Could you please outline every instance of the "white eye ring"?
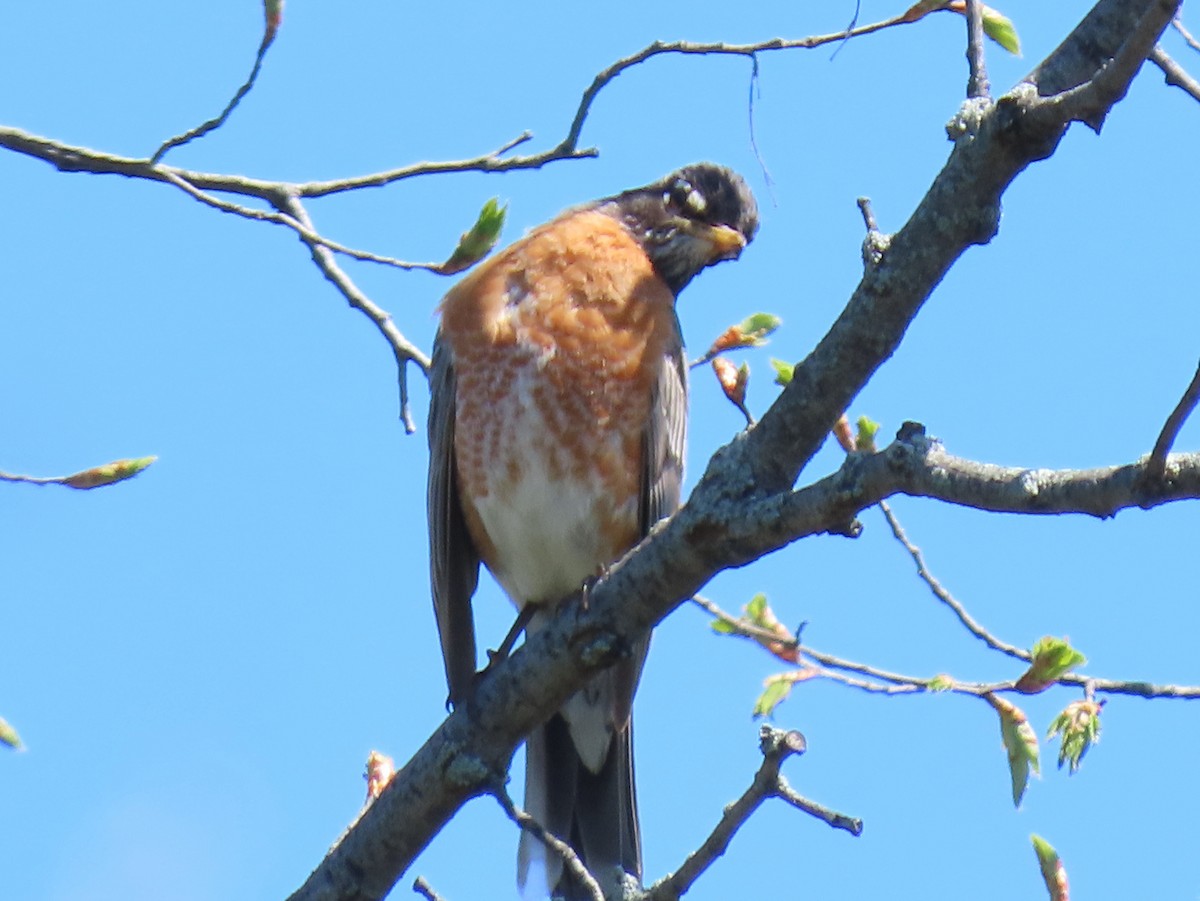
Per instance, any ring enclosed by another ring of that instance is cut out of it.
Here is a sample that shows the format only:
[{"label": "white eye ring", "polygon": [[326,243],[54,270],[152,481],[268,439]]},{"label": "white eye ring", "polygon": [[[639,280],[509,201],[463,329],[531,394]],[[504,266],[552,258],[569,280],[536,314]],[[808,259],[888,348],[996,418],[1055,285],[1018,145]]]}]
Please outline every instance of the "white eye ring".
[{"label": "white eye ring", "polygon": [[664,201],[673,201],[692,215],[699,216],[705,213],[707,206],[704,196],[697,190],[686,179],[680,178],[674,184],[669,192],[664,195]]}]

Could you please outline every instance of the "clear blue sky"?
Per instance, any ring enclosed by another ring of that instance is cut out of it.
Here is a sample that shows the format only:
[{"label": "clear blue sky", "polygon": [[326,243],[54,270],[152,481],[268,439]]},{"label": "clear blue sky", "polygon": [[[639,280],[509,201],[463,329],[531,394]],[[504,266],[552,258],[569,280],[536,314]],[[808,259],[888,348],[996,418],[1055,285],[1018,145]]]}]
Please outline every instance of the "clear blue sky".
[{"label": "clear blue sky", "polygon": [[[400,429],[392,353],[322,278],[289,231],[216,213],[166,185],[58,173],[43,163],[0,152],[0,469],[51,476],[125,456],[159,454],[159,464],[133,482],[95,492],[0,485],[0,713],[20,729],[29,749],[0,755],[0,894],[19,901],[193,901],[282,898],[299,885],[362,802],[361,766],[372,747],[404,760],[442,718],[445,689],[428,596],[424,520],[425,439]],[[773,396],[767,357],[801,358],[838,313],[861,274],[859,195],[869,195],[885,231],[901,226],[950,151],[943,129],[964,94],[963,22],[946,14],[841,48],[763,55],[754,136],[775,183],[768,189],[749,142],[746,59],[662,57],[625,73],[599,97],[583,134],[602,156],[527,173],[420,180],[311,204],[317,227],[337,241],[411,259],[442,259],[488,196],[509,202],[508,241],[567,206],[647,181],[694,159],[714,159],[743,171],[761,199],[762,232],[740,262],[707,272],[683,294],[680,317],[696,352],[729,323],[764,308],[786,321],[769,349],[753,353],[750,404],[761,413]],[[1194,243],[1200,107],[1147,67],[1098,137],[1079,127],[1008,191],[999,238],[969,253],[941,284],[903,346],[852,407],[894,430],[917,419],[961,456],[1028,467],[1083,467],[1129,461],[1147,452],[1200,356]],[[1054,747],[1043,747],[1046,774],[1014,812],[995,716],[981,703],[949,696],[878,699],[832,684],[806,683],[776,719],[807,734],[811,751],[786,769],[797,791],[866,821],[858,840],[769,802],[688,898],[1038,899],[1044,895],[1027,834],[1038,831],[1061,850],[1078,898],[1191,897],[1200,787],[1191,763],[1200,735],[1195,705],[1116,698],[1105,709],[1103,739],[1074,778],[1053,770]],[[853,4],[662,2],[589,7],[565,3],[418,5],[292,3],[258,86],[223,130],[168,157],[194,169],[303,180],[361,174],[415,161],[474,156],[532,129],[535,149],[557,144],[595,72],[656,38],[743,41],[835,31],[851,19]],[[1198,684],[1197,504],[1122,513],[1114,521],[998,516],[898,498],[894,507],[938,575],[998,636],[1026,646],[1043,634],[1069,634],[1098,676]],[[0,14],[0,121],[75,143],[137,156],[218,111],[248,69],[261,29],[258,3],[142,3],[7,4]],[[657,632],[635,715],[648,879],[674,869],[748,782],[759,760],[749,707],[774,663],[747,643],[713,637],[698,610],[683,608]],[[816,648],[908,673],[988,680],[1017,675],[938,608],[875,510],[861,539],[814,538],[713,582],[706,593],[731,610],[761,589]],[[488,799],[467,806],[393,893],[422,873],[450,901],[510,897],[517,836]],[[1059,42],[1089,3],[1010,0],[1025,58],[988,48],[994,84],[1009,87]],[[426,348],[444,279],[346,262],[348,272]],[[693,381],[690,474],[739,429],[741,420],[702,371]],[[482,637],[498,642],[512,614],[490,583],[476,604]],[[1022,701],[1039,732],[1075,694],[1059,691]],[[836,469],[841,452],[827,445],[804,478]],[[863,0],[861,22],[887,17],[903,6]],[[1190,422],[1177,447],[1200,448],[1200,422]],[[1200,61],[1174,36],[1167,47],[1196,71]],[[415,413],[423,420],[427,392],[414,384]]]}]

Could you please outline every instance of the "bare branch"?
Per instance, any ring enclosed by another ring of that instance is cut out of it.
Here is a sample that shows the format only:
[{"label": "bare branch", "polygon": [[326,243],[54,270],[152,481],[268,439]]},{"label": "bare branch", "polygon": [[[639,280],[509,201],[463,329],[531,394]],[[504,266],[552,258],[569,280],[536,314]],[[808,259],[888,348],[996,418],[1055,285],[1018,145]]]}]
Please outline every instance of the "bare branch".
[{"label": "bare branch", "polygon": [[424,270],[438,273],[441,267],[440,263],[415,263],[352,248],[324,237],[306,228],[290,216],[281,213],[258,209],[222,200],[207,192],[199,190],[178,174],[168,171],[166,180],[173,184],[198,201],[221,211],[257,221],[263,221],[281,225],[296,231],[305,241],[318,243],[336,252],[359,260],[373,262],[405,270]]},{"label": "bare branch", "polygon": [[1181,0],[1152,0],[1112,59],[1099,69],[1092,78],[1057,95],[1052,102],[1058,109],[1053,115],[1066,115],[1089,126],[1098,133],[1110,108],[1124,97],[1129,85],[1147,58],[1151,55],[1158,40],[1179,7]]},{"label": "bare branch", "polygon": [[1101,679],[1075,674],[1067,674],[1058,680],[1059,684],[1078,686],[1085,689],[1090,686],[1094,692],[1132,696],[1148,699],[1167,699],[1200,700],[1200,686],[1158,685],[1142,681]]},{"label": "bare branch", "polygon": [[429,901],[443,901],[443,899],[439,896],[422,876],[418,876],[414,882],[413,887],[413,891]]},{"label": "bare branch", "polygon": [[887,502],[881,502],[879,506],[895,537],[909,553],[916,564],[919,577],[926,583],[936,598],[951,609],[962,625],[973,635],[983,641],[990,647],[1007,655],[1026,662],[1032,659],[1028,651],[1001,641],[985,629],[968,613],[963,605],[935,578],[926,565],[921,549],[911,542]]},{"label": "bare branch", "polygon": [[0,126],[0,146],[47,162],[64,172],[95,174],[113,174],[162,182],[170,182],[167,173],[173,173],[199,189],[256,197],[270,202],[280,193],[301,197],[316,197],[368,187],[379,187],[399,180],[435,174],[472,171],[489,172],[535,169],[558,160],[594,157],[597,151],[566,152],[556,148],[537,154],[501,159],[504,153],[528,139],[527,132],[486,154],[461,160],[420,163],[372,174],[336,180],[300,184],[225,174],[200,172],[153,163],[148,159],[132,158],[65,143],[6,126]]},{"label": "bare branch", "polygon": [[1131,464],[1087,470],[1034,470],[980,463],[949,455],[938,443],[919,435],[904,436],[877,454],[850,453],[839,471],[799,490],[775,495],[743,507],[744,515],[724,520],[735,542],[751,538],[755,520],[761,524],[757,540],[776,548],[812,534],[839,533],[844,523],[867,507],[895,494],[931,498],[980,510],[1041,515],[1071,513],[1107,518],[1126,508],[1148,509],[1173,500],[1200,499],[1200,454],[1179,454],[1168,456],[1166,481],[1152,490],[1146,487],[1147,459]]},{"label": "bare branch", "polygon": [[776,797],[838,829],[845,830],[858,837],[862,831],[862,821],[827,808],[795,793],[780,772],[781,765],[790,755],[803,753],[806,745],[803,735],[796,731],[788,732],[765,725],[760,728],[760,745],[764,759],[751,784],[741,797],[725,808],[722,818],[701,846],[689,856],[676,872],[658,882],[647,891],[644,901],[676,901],[687,891],[714,861],[725,853],[734,835],[766,799]]},{"label": "bare branch", "polygon": [[1160,45],[1155,47],[1149,58],[1164,74],[1165,80],[1168,85],[1175,86],[1187,93],[1194,99],[1200,101],[1200,82],[1189,74],[1182,66],[1165,52]]},{"label": "bare branch", "polygon": [[1197,370],[1180,400],[1166,421],[1146,464],[1146,477],[1153,481],[1161,481],[1165,474],[1167,455],[1185,421],[1200,401],[1200,364]]},{"label": "bare branch", "polygon": [[391,316],[362,293],[336,262],[330,249],[314,239],[307,237],[305,233],[315,233],[311,220],[299,199],[293,196],[275,198],[281,209],[302,225],[305,231],[300,233],[300,237],[309,247],[314,262],[330,282],[334,284],[352,307],[361,311],[374,323],[392,349],[397,363],[401,418],[407,433],[412,434],[417,430],[410,411],[407,377],[407,363],[412,361],[427,375],[430,364],[429,358],[405,337],[395,324]]},{"label": "bare branch", "polygon": [[971,99],[990,97],[990,86],[987,74],[985,59],[985,46],[982,11],[983,7],[982,0],[966,0],[965,9],[968,42],[966,55],[969,66],[969,76],[967,88],[967,97]]},{"label": "bare branch", "polygon": [[750,57],[753,62],[758,53],[794,49],[809,49],[909,23],[902,16],[836,33],[793,40],[778,38],[751,44],[703,43],[685,41],[665,42],[657,41],[637,52],[618,60],[596,75],[592,83],[585,91],[567,134],[559,148],[564,151],[573,151],[577,144],[592,104],[601,90],[623,72],[656,56],[667,54],[730,55]]},{"label": "bare branch", "polygon": [[62,484],[64,477],[39,477],[0,471],[0,481],[31,484],[42,486],[53,484]]},{"label": "bare branch", "polygon": [[526,811],[517,808],[501,782],[492,788],[491,793],[511,820],[523,830],[531,834],[561,859],[565,867],[594,901],[605,901],[604,893],[599,884],[570,845],[560,839],[548,830]]},{"label": "bare branch", "polygon": [[1175,29],[1184,39],[1187,44],[1195,51],[1200,52],[1200,41],[1192,35],[1184,25],[1181,16],[1177,14],[1173,19],[1171,24]]},{"label": "bare branch", "polygon": [[275,32],[268,23],[268,27],[259,46],[250,74],[219,115],[180,135],[170,138],[160,146],[150,158],[151,164],[157,164],[169,150],[198,138],[223,125],[236,107],[252,88],[260,72],[265,55],[273,40]]},{"label": "bare branch", "polygon": [[[868,692],[891,695],[919,693],[940,690],[980,697],[992,693],[1017,691],[1015,680],[992,683],[964,682],[945,675],[938,677],[943,686],[935,690],[931,679],[892,672],[873,665],[847,660],[785,638],[728,613],[711,600],[697,595],[692,598],[695,603],[729,626],[733,634],[753,640],[778,657],[769,645],[774,644],[796,650],[795,658],[782,658],[792,663],[799,662],[813,675]],[[1200,686],[1157,685],[1140,681],[1103,679],[1071,673],[1067,673],[1056,680],[1056,684],[1083,687],[1090,698],[1095,692],[1167,699],[1200,699]],[[1011,648],[1018,653],[1010,655],[1025,662],[1032,659],[1030,654],[989,635],[1001,651]],[[851,677],[845,673],[856,673],[867,678]],[[809,660],[818,662],[821,667],[811,667]]]},{"label": "bare branch", "polygon": [[293,186],[297,195],[307,199],[372,187],[381,187],[410,178],[440,174],[470,172],[505,172],[519,170],[537,169],[556,161],[598,157],[599,151],[593,148],[579,150],[562,145],[536,154],[503,158],[506,152],[530,139],[526,131],[490,153],[471,158],[453,161],[420,163],[371,174],[335,180],[302,183]]}]

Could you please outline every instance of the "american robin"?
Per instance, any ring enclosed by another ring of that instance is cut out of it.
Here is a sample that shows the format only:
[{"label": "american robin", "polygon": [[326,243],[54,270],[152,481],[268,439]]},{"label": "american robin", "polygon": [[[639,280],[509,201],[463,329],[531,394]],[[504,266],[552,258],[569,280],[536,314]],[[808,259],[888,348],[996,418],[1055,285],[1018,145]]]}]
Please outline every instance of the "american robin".
[{"label": "american robin", "polygon": [[[468,699],[475,676],[476,652],[471,602],[482,560],[518,608],[534,605],[527,629],[533,633],[569,597],[646,535],[651,526],[679,506],[685,435],[687,368],[675,306],[676,295],[706,266],[737,257],[758,229],[756,201],[742,178],[727,168],[700,162],[651,184],[568,210],[485,262],[448,292],[440,305],[441,323],[432,358],[428,503],[433,598],[452,704]],[[591,871],[607,879],[617,865],[640,881],[642,866],[633,772],[630,711],[649,641],[592,681],[527,740],[526,808],[543,826],[570,843]],[[564,877],[561,860],[523,833],[517,877],[523,889],[531,866],[543,867],[549,892],[572,898],[580,889]]]}]

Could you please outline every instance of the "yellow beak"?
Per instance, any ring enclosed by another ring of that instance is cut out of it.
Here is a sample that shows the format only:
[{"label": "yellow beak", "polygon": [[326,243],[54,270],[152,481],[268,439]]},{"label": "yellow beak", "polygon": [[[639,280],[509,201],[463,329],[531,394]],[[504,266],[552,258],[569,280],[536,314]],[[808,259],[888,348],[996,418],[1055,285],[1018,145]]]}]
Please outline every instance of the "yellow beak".
[{"label": "yellow beak", "polygon": [[708,241],[713,250],[712,257],[713,262],[736,259],[746,245],[746,240],[740,232],[726,225],[706,226],[703,235],[704,239]]}]

